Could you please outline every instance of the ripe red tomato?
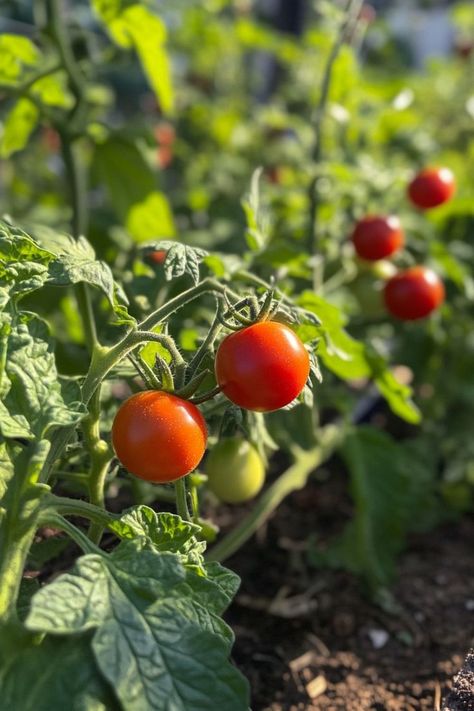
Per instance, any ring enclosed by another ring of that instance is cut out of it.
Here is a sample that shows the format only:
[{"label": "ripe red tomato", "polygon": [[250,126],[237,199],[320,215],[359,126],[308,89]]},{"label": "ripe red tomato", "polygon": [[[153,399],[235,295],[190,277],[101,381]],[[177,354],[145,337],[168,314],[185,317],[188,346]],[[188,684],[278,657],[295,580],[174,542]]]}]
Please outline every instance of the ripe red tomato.
[{"label": "ripe red tomato", "polygon": [[164,250],[157,250],[153,252],[150,252],[147,256],[148,259],[155,264],[159,265],[163,264],[166,258],[167,252]]},{"label": "ripe red tomato", "polygon": [[162,122],[155,127],[155,138],[157,142],[161,145],[166,146],[170,146],[174,143],[176,136],[175,127],[174,129],[173,125],[167,122]]},{"label": "ripe red tomato", "polygon": [[138,477],[153,482],[170,482],[186,475],[197,467],[205,451],[207,439],[207,430],[204,418],[195,405],[174,395],[165,392],[149,390],[134,394],[121,405],[115,417],[112,428],[112,440],[116,455],[125,468]]},{"label": "ripe red tomato", "polygon": [[166,169],[170,165],[173,160],[173,153],[172,146],[164,145],[157,148],[157,160],[158,166],[162,169]]},{"label": "ripe red tomato", "polygon": [[424,318],[443,303],[445,293],[444,286],[437,274],[430,269],[422,266],[415,266],[398,273],[386,283],[384,291],[384,301],[389,312],[394,316],[402,320],[414,320]]},{"label": "ripe red tomato", "polygon": [[233,402],[243,408],[263,412],[275,410],[285,406],[297,397],[304,387],[309,375],[310,367],[309,356],[301,340],[290,328],[283,324],[271,321],[266,321],[253,324],[229,335],[223,340],[218,349],[215,362],[215,370],[217,382],[224,394]]},{"label": "ripe red tomato", "polygon": [[404,245],[404,234],[399,219],[395,216],[388,216],[368,215],[357,222],[352,234],[352,239],[357,255],[365,260],[376,261],[385,258],[393,254]]},{"label": "ripe red tomato", "polygon": [[444,167],[440,168],[426,168],[419,172],[410,183],[408,187],[408,195],[413,204],[422,209],[428,209],[433,208],[446,202],[453,197],[456,187],[455,179],[452,172],[449,168]]}]

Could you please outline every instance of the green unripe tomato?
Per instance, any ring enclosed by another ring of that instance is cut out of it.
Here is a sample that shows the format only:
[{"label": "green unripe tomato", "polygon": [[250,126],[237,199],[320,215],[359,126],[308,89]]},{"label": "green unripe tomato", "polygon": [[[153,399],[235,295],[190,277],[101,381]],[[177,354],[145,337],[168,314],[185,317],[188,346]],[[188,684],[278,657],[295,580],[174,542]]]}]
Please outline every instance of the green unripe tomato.
[{"label": "green unripe tomato", "polygon": [[208,478],[208,487],[223,503],[241,503],[255,497],[262,488],[265,477],[265,470],[263,462],[255,447],[242,437],[234,437],[221,439],[211,451],[208,457],[204,468]]}]

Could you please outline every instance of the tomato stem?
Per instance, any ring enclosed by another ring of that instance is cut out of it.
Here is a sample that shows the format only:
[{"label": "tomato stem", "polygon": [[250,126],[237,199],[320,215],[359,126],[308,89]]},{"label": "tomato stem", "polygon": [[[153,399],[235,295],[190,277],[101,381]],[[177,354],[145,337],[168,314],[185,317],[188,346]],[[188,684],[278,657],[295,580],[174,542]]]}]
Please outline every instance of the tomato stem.
[{"label": "tomato stem", "polygon": [[201,404],[213,398],[218,395],[221,391],[220,386],[217,386],[211,390],[190,399],[193,404]]},{"label": "tomato stem", "polygon": [[191,521],[191,517],[188,506],[187,499],[187,494],[185,477],[182,477],[175,482],[175,486],[176,506],[178,515],[185,521]]},{"label": "tomato stem", "polygon": [[57,513],[52,511],[45,511],[41,518],[42,525],[49,525],[58,528],[67,533],[72,540],[78,545],[85,554],[98,554],[103,555],[101,549],[97,546],[88,538],[84,532],[65,518]]},{"label": "tomato stem", "polygon": [[308,254],[313,255],[313,287],[318,293],[323,283],[323,262],[321,256],[317,254],[319,243],[318,214],[319,208],[319,185],[321,177],[318,172],[323,156],[324,127],[334,66],[351,27],[356,23],[364,0],[347,0],[344,20],[342,22],[327,59],[323,74],[320,97],[314,113],[314,133],[315,137],[312,154],[315,173],[311,180],[308,190],[309,204],[309,223],[307,243]]}]

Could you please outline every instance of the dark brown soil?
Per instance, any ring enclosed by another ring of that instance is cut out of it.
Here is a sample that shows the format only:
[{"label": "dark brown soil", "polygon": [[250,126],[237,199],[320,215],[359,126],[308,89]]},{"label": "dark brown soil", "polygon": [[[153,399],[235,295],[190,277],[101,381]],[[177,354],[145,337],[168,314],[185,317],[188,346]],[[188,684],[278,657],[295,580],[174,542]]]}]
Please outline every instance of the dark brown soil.
[{"label": "dark brown soil", "polygon": [[[370,602],[358,580],[344,572],[315,570],[307,565],[305,553],[309,532],[332,533],[335,526],[335,512],[344,508],[344,496],[337,484],[312,482],[305,490],[290,496],[262,531],[225,564],[242,576],[242,588],[227,617],[236,634],[234,660],[252,684],[252,711],[439,711],[468,650],[474,642],[474,519],[470,517],[443,526],[434,532],[412,537],[399,564],[399,577],[393,588],[393,599],[382,608]],[[463,693],[472,703],[458,708],[473,711],[472,677],[464,677]]]},{"label": "dark brown soil", "polygon": [[466,659],[462,668],[455,678],[453,683],[453,687],[445,701],[445,705],[443,707],[443,711],[474,711],[474,650],[471,650]]}]

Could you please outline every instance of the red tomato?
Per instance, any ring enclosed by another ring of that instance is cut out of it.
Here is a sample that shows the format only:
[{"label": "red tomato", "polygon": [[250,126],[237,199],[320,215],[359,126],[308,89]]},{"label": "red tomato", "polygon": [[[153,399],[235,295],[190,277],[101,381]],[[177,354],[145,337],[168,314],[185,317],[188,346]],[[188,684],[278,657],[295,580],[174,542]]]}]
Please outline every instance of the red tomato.
[{"label": "red tomato", "polygon": [[454,194],[456,187],[454,175],[449,168],[443,167],[441,168],[425,168],[417,174],[408,186],[408,195],[413,204],[422,209],[430,209],[447,202]]},{"label": "red tomato", "polygon": [[430,269],[422,266],[416,266],[399,272],[386,283],[384,291],[385,304],[389,312],[394,316],[402,320],[414,320],[424,318],[443,303],[445,293],[444,286],[437,274]]},{"label": "red tomato", "polygon": [[157,159],[158,165],[161,169],[165,169],[170,165],[173,160],[173,153],[172,146],[164,145],[157,148]]},{"label": "red tomato", "polygon": [[134,394],[121,405],[115,417],[112,428],[112,440],[117,457],[126,469],[139,478],[154,482],[169,482],[180,478],[194,470],[199,463],[205,451],[207,439],[207,430],[204,418],[195,405],[174,395],[165,392],[149,390]]},{"label": "red tomato", "polygon": [[403,246],[404,242],[404,234],[399,219],[395,216],[388,216],[368,215],[357,222],[352,234],[352,239],[357,255],[363,259],[371,261],[376,261],[387,257],[393,254]]},{"label": "red tomato", "polygon": [[154,132],[156,141],[163,146],[170,146],[174,143],[176,135],[175,129],[171,123],[164,122],[157,125]]},{"label": "red tomato", "polygon": [[263,321],[244,328],[227,336],[219,346],[215,362],[215,370],[217,382],[225,395],[234,403],[246,409],[263,412],[275,410],[285,406],[297,397],[304,387],[309,375],[310,365],[309,356],[302,342],[290,328],[278,322]]},{"label": "red tomato", "polygon": [[157,250],[153,252],[150,252],[147,256],[148,259],[155,264],[159,265],[163,264],[166,259],[167,252],[164,250]]}]

